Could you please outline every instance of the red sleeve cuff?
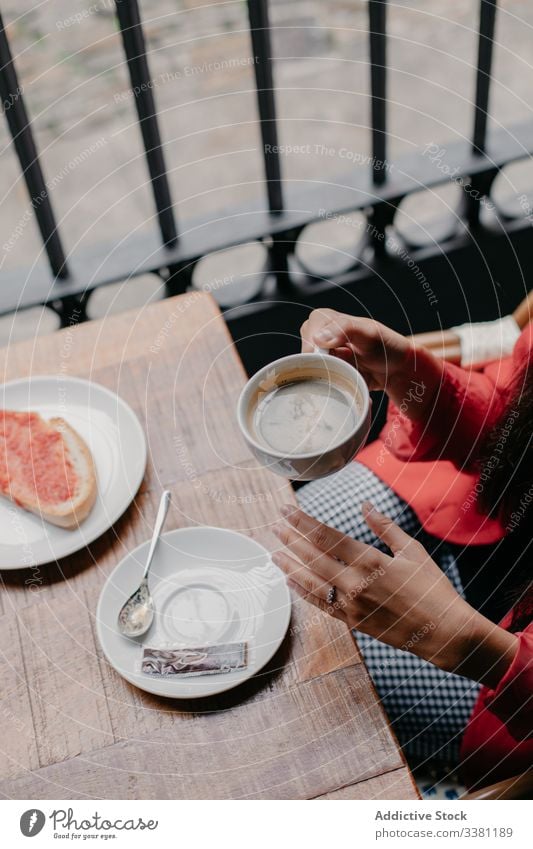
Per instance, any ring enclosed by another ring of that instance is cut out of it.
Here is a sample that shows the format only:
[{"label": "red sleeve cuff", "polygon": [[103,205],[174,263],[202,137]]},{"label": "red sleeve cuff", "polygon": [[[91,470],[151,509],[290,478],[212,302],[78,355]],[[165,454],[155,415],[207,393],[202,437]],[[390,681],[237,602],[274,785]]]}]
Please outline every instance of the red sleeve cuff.
[{"label": "red sleeve cuff", "polygon": [[516,634],[519,640],[517,651],[507,671],[496,688],[492,690],[487,690],[484,695],[484,705],[505,724],[509,733],[517,740],[524,740],[533,736],[533,628]]}]

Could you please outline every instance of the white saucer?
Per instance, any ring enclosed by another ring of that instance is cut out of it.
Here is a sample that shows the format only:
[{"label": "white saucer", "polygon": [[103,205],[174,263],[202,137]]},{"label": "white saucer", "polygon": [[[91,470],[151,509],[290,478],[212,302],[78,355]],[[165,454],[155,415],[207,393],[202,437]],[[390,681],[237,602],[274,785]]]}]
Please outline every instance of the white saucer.
[{"label": "white saucer", "polygon": [[146,439],[135,413],[118,396],[101,385],[85,380],[58,375],[28,378],[7,383],[0,387],[0,408],[14,410],[30,410],[38,412],[46,419],[61,415],[81,436],[92,451],[97,473],[98,495],[90,516],[75,530],[61,529],[17,507],[8,500],[0,497],[0,570],[12,570],[41,565],[61,558],[80,550],[104,533],[124,512],[134,497],[142,481],[146,465]]},{"label": "white saucer", "polygon": [[[161,536],[150,573],[149,583],[156,610],[154,621],[149,631],[141,637],[133,639],[122,636],[117,630],[117,615],[123,604],[139,585],[149,545],[148,540],[126,556],[109,577],[101,593],[96,613],[97,635],[109,664],[127,681],[148,692],[171,698],[192,698],[210,696],[232,688],[256,674],[272,657],[282,642],[290,621],[290,595],[283,573],[272,563],[268,551],[252,539],[236,532],[216,527],[193,527],[171,531]],[[250,647],[247,668],[227,673],[197,676],[189,678],[148,676],[140,671],[143,646],[154,648],[193,648],[212,644],[247,641]]]}]

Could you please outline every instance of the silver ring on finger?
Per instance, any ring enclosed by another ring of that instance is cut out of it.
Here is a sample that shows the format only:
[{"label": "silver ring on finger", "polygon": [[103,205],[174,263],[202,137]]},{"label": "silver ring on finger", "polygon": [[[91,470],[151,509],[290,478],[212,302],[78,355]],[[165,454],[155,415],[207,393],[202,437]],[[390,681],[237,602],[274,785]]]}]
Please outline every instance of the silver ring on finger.
[{"label": "silver ring on finger", "polygon": [[337,589],[335,585],[331,585],[328,591],[326,599],[328,605],[333,605],[335,602],[337,595]]}]

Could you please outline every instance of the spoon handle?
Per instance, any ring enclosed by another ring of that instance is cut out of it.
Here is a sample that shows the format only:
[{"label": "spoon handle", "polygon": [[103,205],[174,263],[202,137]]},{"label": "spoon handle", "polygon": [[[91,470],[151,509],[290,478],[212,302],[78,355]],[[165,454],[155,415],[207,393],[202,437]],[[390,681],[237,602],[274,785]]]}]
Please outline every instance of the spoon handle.
[{"label": "spoon handle", "polygon": [[152,538],[143,575],[142,581],[144,582],[147,578],[159,537],[169,509],[171,498],[171,492],[167,490],[162,493],[157,514]]}]

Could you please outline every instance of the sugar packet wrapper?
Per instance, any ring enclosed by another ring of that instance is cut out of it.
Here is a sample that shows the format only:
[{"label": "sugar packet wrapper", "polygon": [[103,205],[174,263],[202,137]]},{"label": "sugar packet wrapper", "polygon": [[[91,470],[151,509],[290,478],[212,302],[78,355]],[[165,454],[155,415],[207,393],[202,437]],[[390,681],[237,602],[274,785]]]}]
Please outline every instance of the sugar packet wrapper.
[{"label": "sugar packet wrapper", "polygon": [[141,673],[153,676],[174,676],[187,677],[226,673],[246,667],[248,662],[248,642],[241,642],[199,647],[170,649],[144,648],[141,665]]}]

